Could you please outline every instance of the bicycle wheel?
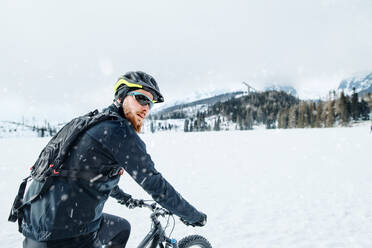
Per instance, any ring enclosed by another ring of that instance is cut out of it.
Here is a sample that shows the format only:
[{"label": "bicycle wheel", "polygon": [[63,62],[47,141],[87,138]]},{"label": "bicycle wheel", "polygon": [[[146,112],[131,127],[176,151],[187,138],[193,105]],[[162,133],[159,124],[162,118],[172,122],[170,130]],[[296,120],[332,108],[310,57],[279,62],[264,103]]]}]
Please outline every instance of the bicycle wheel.
[{"label": "bicycle wheel", "polygon": [[192,235],[182,238],[178,243],[178,247],[181,248],[192,248],[190,247],[198,248],[196,247],[203,248],[212,248],[212,247],[208,240],[205,238],[199,235]]}]

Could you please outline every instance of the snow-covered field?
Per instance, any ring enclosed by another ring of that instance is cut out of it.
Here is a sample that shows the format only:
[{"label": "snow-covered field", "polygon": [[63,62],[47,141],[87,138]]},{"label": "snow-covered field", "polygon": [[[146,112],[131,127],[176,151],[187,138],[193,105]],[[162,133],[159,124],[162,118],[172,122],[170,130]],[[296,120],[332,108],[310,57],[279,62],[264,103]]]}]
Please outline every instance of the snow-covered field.
[{"label": "snow-covered field", "polygon": [[[207,237],[214,247],[252,247],[259,248],[276,247],[280,248],[323,247],[331,248],[372,247],[372,135],[367,124],[351,128],[269,130],[193,133],[163,133],[147,134],[142,136],[158,170],[166,177],[185,198],[202,211],[208,214],[208,225],[203,228],[186,227],[177,219],[173,237],[178,238],[186,234],[199,233]],[[41,149],[49,139],[29,138],[0,139],[0,170],[1,174],[0,187],[0,195],[3,203],[0,212],[1,223],[0,233],[1,247],[11,248],[21,247],[22,237],[17,231],[17,225],[7,221],[10,206],[16,193],[20,180],[27,175],[28,169],[38,156]],[[105,211],[126,217],[132,223],[132,234],[127,247],[135,247],[150,228],[149,210],[145,209],[129,210],[112,200],[106,202]],[[137,198],[149,199],[145,192],[131,179],[126,175],[121,179],[120,186]]]}]

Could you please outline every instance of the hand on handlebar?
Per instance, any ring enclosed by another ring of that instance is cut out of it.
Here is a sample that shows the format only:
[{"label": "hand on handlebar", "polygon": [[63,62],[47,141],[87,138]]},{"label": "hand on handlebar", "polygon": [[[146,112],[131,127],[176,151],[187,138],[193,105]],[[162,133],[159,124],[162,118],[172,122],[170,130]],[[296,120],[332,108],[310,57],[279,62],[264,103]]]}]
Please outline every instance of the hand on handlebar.
[{"label": "hand on handlebar", "polygon": [[136,207],[142,207],[143,203],[144,204],[143,200],[133,199],[134,198],[130,198],[125,201],[126,200],[120,200],[118,201],[119,203],[124,205],[130,209],[132,209]]},{"label": "hand on handlebar", "polygon": [[198,221],[194,222],[190,222],[182,218],[179,219],[186,225],[190,225],[194,227],[196,226],[201,227],[205,225],[206,225],[207,221],[207,215],[203,213],[201,213],[201,217]]}]

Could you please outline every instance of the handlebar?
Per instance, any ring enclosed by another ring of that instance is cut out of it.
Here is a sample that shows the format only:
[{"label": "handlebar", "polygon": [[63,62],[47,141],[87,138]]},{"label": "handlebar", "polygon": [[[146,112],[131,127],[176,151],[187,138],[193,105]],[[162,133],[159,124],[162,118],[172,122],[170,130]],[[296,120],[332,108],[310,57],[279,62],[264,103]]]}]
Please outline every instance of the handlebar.
[{"label": "handlebar", "polygon": [[[151,215],[151,219],[152,217],[153,221],[157,222],[157,217],[161,216],[164,217],[167,215],[169,216],[173,216],[173,213],[164,208],[158,207],[157,203],[155,202],[151,203],[153,204],[148,204],[143,201],[145,200],[137,200],[137,203],[135,207],[146,207],[150,209],[153,213]],[[179,219],[186,225],[195,227],[195,225],[191,223],[190,223],[182,218]],[[154,218],[155,216],[155,220]]]},{"label": "handlebar", "polygon": [[157,203],[148,204],[146,203],[142,200],[140,200],[138,206],[139,207],[146,207],[150,209],[156,216],[160,216],[165,217],[167,215],[174,215],[171,212],[166,209],[162,208],[157,206]]}]

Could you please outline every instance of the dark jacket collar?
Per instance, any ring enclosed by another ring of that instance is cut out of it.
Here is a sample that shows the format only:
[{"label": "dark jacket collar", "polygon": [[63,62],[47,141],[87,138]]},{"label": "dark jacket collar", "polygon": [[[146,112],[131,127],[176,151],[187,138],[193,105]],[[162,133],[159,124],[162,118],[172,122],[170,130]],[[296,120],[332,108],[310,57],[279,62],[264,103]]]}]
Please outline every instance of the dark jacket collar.
[{"label": "dark jacket collar", "polygon": [[114,104],[112,104],[106,108],[102,110],[104,112],[109,111],[114,112],[118,114],[122,117],[125,118],[124,113],[121,105],[120,107],[119,107]]}]

